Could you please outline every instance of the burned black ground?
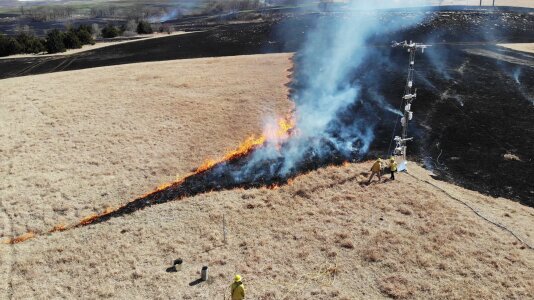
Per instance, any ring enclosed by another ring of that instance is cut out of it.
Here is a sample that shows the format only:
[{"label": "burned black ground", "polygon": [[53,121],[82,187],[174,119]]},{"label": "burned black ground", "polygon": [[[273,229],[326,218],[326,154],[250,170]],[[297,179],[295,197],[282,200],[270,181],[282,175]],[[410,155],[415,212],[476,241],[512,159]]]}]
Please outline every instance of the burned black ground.
[{"label": "burned black ground", "polygon": [[[340,13],[314,13],[310,14],[284,13],[277,16],[271,16],[268,21],[232,24],[206,24],[204,19],[189,21],[170,22],[179,29],[189,31],[202,31],[179,36],[168,37],[112,46],[66,56],[7,59],[0,60],[0,78],[4,78],[113,65],[152,61],[219,56],[241,55],[263,53],[291,52],[298,51],[306,38],[306,33],[316,26],[318,22],[333,20],[344,16]],[[412,39],[420,41],[439,43],[464,43],[485,44],[493,42],[534,42],[534,35],[531,28],[534,28],[534,14],[526,12],[488,11],[439,11],[429,10],[425,12],[401,11],[385,11],[375,16],[383,22],[400,22],[412,18],[422,19],[416,27],[406,28],[400,27],[398,32],[374,37],[369,41],[371,45],[386,46],[393,40]]]},{"label": "burned black ground", "polygon": [[[418,97],[413,106],[415,121],[410,129],[410,134],[417,138],[410,148],[412,158],[421,161],[441,178],[486,194],[514,199],[530,206],[534,206],[534,186],[532,178],[534,174],[534,105],[532,101],[534,82],[534,57],[530,57],[527,64],[512,63],[489,57],[487,53],[502,53],[520,59],[523,55],[497,47],[484,47],[480,53],[481,48],[473,46],[449,46],[437,45],[425,54],[418,57],[415,83],[418,88]],[[407,67],[406,57],[392,52],[386,65],[366,65],[369,69],[383,68],[388,72],[380,72],[384,83],[380,89],[386,99],[396,99],[399,104],[404,84],[402,79]],[[383,149],[388,149],[393,125],[386,125],[399,119],[394,115],[385,113],[379,117],[385,119],[377,131],[377,138],[373,147],[375,154],[384,155]]]}]

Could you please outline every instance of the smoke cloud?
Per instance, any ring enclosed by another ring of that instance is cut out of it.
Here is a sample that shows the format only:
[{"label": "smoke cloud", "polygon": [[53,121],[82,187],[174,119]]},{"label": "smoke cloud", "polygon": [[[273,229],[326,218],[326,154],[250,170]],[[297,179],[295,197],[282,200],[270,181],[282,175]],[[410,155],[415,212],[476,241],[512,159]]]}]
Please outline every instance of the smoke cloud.
[{"label": "smoke cloud", "polygon": [[522,70],[519,66],[512,71],[511,76],[514,80],[517,86],[518,91],[520,92],[524,99],[525,99],[534,105],[534,97],[528,93],[528,92],[524,87],[521,81]]},{"label": "smoke cloud", "polygon": [[158,16],[152,17],[148,20],[152,23],[162,23],[171,20],[175,19],[183,15],[183,9],[179,8],[173,8],[168,11],[164,12],[161,16]]},{"label": "smoke cloud", "polygon": [[[246,165],[232,172],[234,180],[241,182],[248,180],[269,180],[273,178],[287,178],[311,164],[319,166],[323,163],[360,157],[368,152],[375,137],[375,128],[377,124],[377,116],[386,112],[395,117],[402,113],[390,105],[377,90],[368,89],[375,85],[372,81],[380,81],[372,71],[369,76],[362,66],[365,61],[371,59],[382,59],[383,51],[377,51],[374,45],[368,45],[366,41],[382,36],[386,36],[401,29],[417,24],[423,16],[417,17],[413,14],[404,15],[386,20],[380,16],[380,10],[402,6],[423,6],[427,1],[380,1],[353,1],[348,12],[319,17],[315,28],[309,32],[304,45],[295,58],[295,75],[292,97],[295,103],[294,115],[295,129],[286,140],[268,139],[265,145],[255,150],[247,161]],[[220,166],[221,171],[228,172],[227,168]]]}]

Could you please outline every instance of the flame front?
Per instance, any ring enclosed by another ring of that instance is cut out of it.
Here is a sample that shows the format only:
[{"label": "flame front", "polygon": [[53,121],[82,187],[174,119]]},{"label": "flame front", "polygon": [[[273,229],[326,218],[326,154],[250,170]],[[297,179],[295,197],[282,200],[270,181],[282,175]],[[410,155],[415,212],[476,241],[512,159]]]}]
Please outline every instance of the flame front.
[{"label": "flame front", "polygon": [[237,148],[227,153],[221,158],[216,160],[212,159],[207,160],[195,170],[194,175],[210,169],[216,165],[221,163],[227,161],[244,156],[248,154],[257,147],[262,145],[266,142],[273,141],[279,146],[280,142],[287,139],[291,130],[294,126],[293,118],[287,117],[286,118],[282,118],[278,121],[277,128],[274,129],[268,125],[262,135],[258,137],[252,136],[248,138]]},{"label": "flame front", "polygon": [[55,226],[48,232],[51,233],[60,231],[64,231],[69,228],[68,227],[68,226],[64,224],[59,224]]},{"label": "flame front", "polygon": [[176,181],[163,184],[159,186],[153,191],[141,196],[144,197],[156,192],[169,188],[171,186],[179,184],[189,177],[208,170],[221,163],[227,161],[247,155],[253,150],[267,142],[274,142],[278,146],[289,137],[291,131],[295,125],[294,120],[290,114],[284,118],[278,120],[276,128],[272,126],[266,126],[263,134],[258,137],[254,136],[249,137],[236,148],[226,153],[222,158],[216,159],[206,159],[193,173],[177,179]]},{"label": "flame front", "polygon": [[[158,187],[153,191],[135,199],[143,198],[152,194],[182,183],[188,178],[199,173],[206,171],[221,163],[245,156],[258,147],[260,147],[266,143],[273,143],[278,150],[282,143],[289,137],[294,126],[294,119],[290,116],[279,119],[276,125],[266,126],[262,135],[258,136],[252,136],[248,138],[235,149],[228,152],[222,158],[216,159],[208,159],[192,173],[176,180],[176,181],[163,184]],[[88,215],[80,220],[78,224],[70,225],[59,224],[53,227],[48,233],[63,231],[74,227],[87,225],[92,223],[96,219],[109,214],[121,208],[120,206],[115,208],[106,208],[102,213]],[[14,244],[23,242],[36,236],[35,232],[28,232],[20,236],[11,238],[5,243]],[[268,188],[275,189],[279,187],[276,184]]]},{"label": "flame front", "polygon": [[36,235],[34,232],[30,231],[21,235],[10,239],[4,242],[4,243],[9,244],[15,244],[23,242],[30,239],[34,238]]},{"label": "flame front", "polygon": [[[247,155],[255,149],[262,146],[266,143],[272,143],[278,150],[284,141],[288,139],[295,125],[294,120],[291,116],[279,119],[276,125],[266,126],[262,135],[258,136],[252,136],[248,138],[235,149],[228,152],[221,159],[208,159],[192,173],[173,182],[166,183],[159,186],[153,191],[135,199],[143,198],[152,194],[166,189],[172,186],[180,185],[188,178],[199,173],[206,171],[221,163],[235,159]],[[88,215],[80,220],[78,224],[70,225],[59,224],[47,232],[49,233],[64,231],[73,227],[88,225],[98,218],[102,217],[120,209],[121,207],[112,208],[108,207],[102,213]],[[22,235],[9,239],[4,243],[13,244],[17,244],[33,238],[37,235],[31,231]],[[278,188],[277,184],[267,187],[273,189]]]},{"label": "flame front", "polygon": [[[252,136],[248,138],[235,149],[228,152],[221,159],[208,159],[192,173],[176,180],[176,181],[163,184],[158,187],[153,191],[141,196],[136,199],[143,198],[152,194],[183,183],[187,178],[208,170],[221,163],[237,158],[245,156],[258,147],[262,146],[267,142],[271,142],[276,143],[278,149],[280,144],[288,138],[295,125],[294,120],[290,114],[284,118],[280,118],[275,129],[271,127],[267,126],[262,135],[258,137]],[[88,225],[98,218],[106,215],[119,209],[120,207],[114,209],[109,208],[99,214],[93,214],[83,218],[78,225]]]}]

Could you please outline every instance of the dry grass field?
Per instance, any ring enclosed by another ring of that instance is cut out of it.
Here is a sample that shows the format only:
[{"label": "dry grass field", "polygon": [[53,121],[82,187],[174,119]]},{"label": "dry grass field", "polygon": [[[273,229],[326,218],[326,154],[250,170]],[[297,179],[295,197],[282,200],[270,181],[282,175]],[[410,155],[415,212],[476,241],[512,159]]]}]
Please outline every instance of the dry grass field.
[{"label": "dry grass field", "polygon": [[534,43],[516,43],[514,44],[499,44],[499,46],[522,52],[533,53],[534,53]]},{"label": "dry grass field", "polygon": [[[464,201],[485,216],[508,227],[529,243],[534,244],[534,209],[500,198],[493,198],[433,179],[419,166],[410,163],[410,175],[398,174],[398,180],[364,185],[371,162],[322,169],[302,175],[282,187],[215,192],[158,205],[100,224],[43,235],[16,245],[0,244],[0,297],[19,299],[35,298],[222,299],[235,272],[243,275],[249,299],[378,299],[388,297],[438,299],[530,299],[534,294],[534,253],[508,233],[478,217],[468,208],[422,180],[431,182]],[[286,98],[290,54],[278,54],[137,64],[0,80],[3,93],[0,104],[1,195],[0,220],[1,237],[32,231],[44,232],[60,222],[71,223],[86,215],[123,202],[188,172],[208,157],[218,157],[252,133],[261,132],[263,117],[286,113],[292,106]],[[209,266],[210,280],[193,286],[203,265]],[[180,272],[167,272],[171,259],[185,260]],[[223,215],[226,223],[227,243],[223,242]]]},{"label": "dry grass field", "polygon": [[[289,185],[274,189],[237,190],[206,194],[183,200],[159,205],[104,223],[41,237],[13,246],[12,292],[15,299],[65,297],[69,298],[188,299],[222,299],[234,273],[243,275],[250,299],[342,299],[413,298],[482,299],[528,299],[534,294],[534,251],[527,249],[504,231],[478,218],[464,206],[429,185],[401,173],[397,181],[363,186],[370,163],[323,169],[298,177]],[[452,194],[463,199],[487,216],[508,226],[532,244],[534,240],[533,229],[534,210],[504,199],[493,199],[448,184],[435,182]],[[203,265],[210,266],[210,281],[193,286],[188,285],[196,280]],[[165,272],[173,258],[183,258],[184,265],[181,271],[174,273]],[[410,170],[416,177],[431,180],[419,166],[412,165]],[[228,244],[223,243],[222,216],[227,226]]]},{"label": "dry grass field", "polygon": [[187,173],[208,158],[220,156],[250,135],[260,133],[266,118],[286,114],[292,106],[287,99],[286,77],[291,64],[289,53],[276,55],[186,60],[107,67],[46,75],[15,78],[0,81],[2,96],[0,100],[0,199],[13,222],[12,233],[0,227],[0,237],[32,231],[41,232],[61,223],[69,224],[87,215],[104,210],[107,206],[116,206]]}]

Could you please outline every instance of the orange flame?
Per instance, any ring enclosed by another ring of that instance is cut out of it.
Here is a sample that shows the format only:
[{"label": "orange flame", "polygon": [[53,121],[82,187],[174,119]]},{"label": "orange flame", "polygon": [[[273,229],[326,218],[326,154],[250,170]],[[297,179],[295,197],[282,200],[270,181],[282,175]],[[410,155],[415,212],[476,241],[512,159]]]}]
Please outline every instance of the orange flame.
[{"label": "orange flame", "polygon": [[208,159],[200,166],[195,170],[195,174],[205,171],[222,162],[231,160],[248,154],[257,147],[263,145],[267,141],[274,140],[279,143],[279,140],[286,140],[290,131],[294,126],[294,122],[292,118],[286,117],[287,118],[282,118],[278,121],[277,128],[273,130],[272,128],[267,127],[263,134],[258,137],[252,136],[248,138],[235,149],[228,152],[222,158],[214,160],[215,159]]},{"label": "orange flame", "polygon": [[209,159],[207,160],[200,166],[195,170],[195,173],[200,173],[207,170],[220,163],[224,161],[228,161],[235,158],[243,156],[247,154],[256,147],[263,144],[267,140],[263,135],[257,138],[253,136],[248,138],[237,148],[225,154],[223,158],[217,160]]},{"label": "orange flame", "polygon": [[91,214],[81,219],[79,223],[80,225],[84,225],[89,224],[100,215],[98,214]]},{"label": "orange flame", "polygon": [[67,225],[63,224],[57,224],[59,225],[55,225],[49,232],[50,233],[64,231],[65,231],[67,228],[68,230]]},{"label": "orange flame", "polygon": [[[258,137],[252,136],[248,138],[235,149],[228,152],[221,159],[208,159],[192,173],[176,180],[177,181],[162,184],[153,191],[143,195],[140,197],[142,198],[165,189],[171,186],[180,184],[188,178],[194,175],[210,169],[221,162],[228,161],[248,154],[257,147],[261,146],[266,142],[272,140],[279,145],[281,141],[286,140],[289,136],[291,129],[295,127],[294,120],[289,114],[286,118],[280,118],[275,129],[271,129],[267,128],[262,135]],[[87,225],[97,218],[110,213],[118,209],[107,208],[107,210],[99,214],[92,214],[83,218],[78,225]]]},{"label": "orange flame", "polygon": [[15,244],[20,243],[33,238],[36,236],[34,232],[30,231],[28,232],[23,234],[17,237],[15,237],[6,241],[5,243],[10,244]]},{"label": "orange flame", "polygon": [[[279,119],[276,128],[271,127],[267,127],[262,135],[258,137],[252,136],[248,138],[235,149],[228,152],[221,159],[208,159],[192,173],[176,180],[176,181],[163,184],[159,186],[153,191],[141,196],[141,198],[165,189],[171,186],[183,183],[189,177],[207,170],[220,163],[244,156],[250,153],[251,151],[267,142],[275,142],[278,150],[281,142],[287,139],[291,131],[295,126],[293,117],[289,115],[285,118]],[[61,224],[55,226],[48,232],[51,233],[66,230],[73,227],[87,225],[92,223],[96,219],[118,210],[120,207],[113,208],[109,207],[99,214],[94,213],[81,219],[77,225],[69,226]],[[22,235],[5,241],[5,243],[12,244],[23,242],[36,236],[34,232],[30,231]],[[278,185],[275,184],[266,188],[270,189],[279,189]]]},{"label": "orange flame", "polygon": [[115,208],[109,207],[102,212],[98,214],[95,213],[87,216],[81,219],[79,223],[79,225],[86,225],[91,223],[96,219],[103,216],[113,212],[114,211],[115,211],[120,207]]},{"label": "orange flame", "polygon": [[279,189],[281,187],[277,184],[273,184],[269,186],[268,185],[268,189],[275,190]]}]

